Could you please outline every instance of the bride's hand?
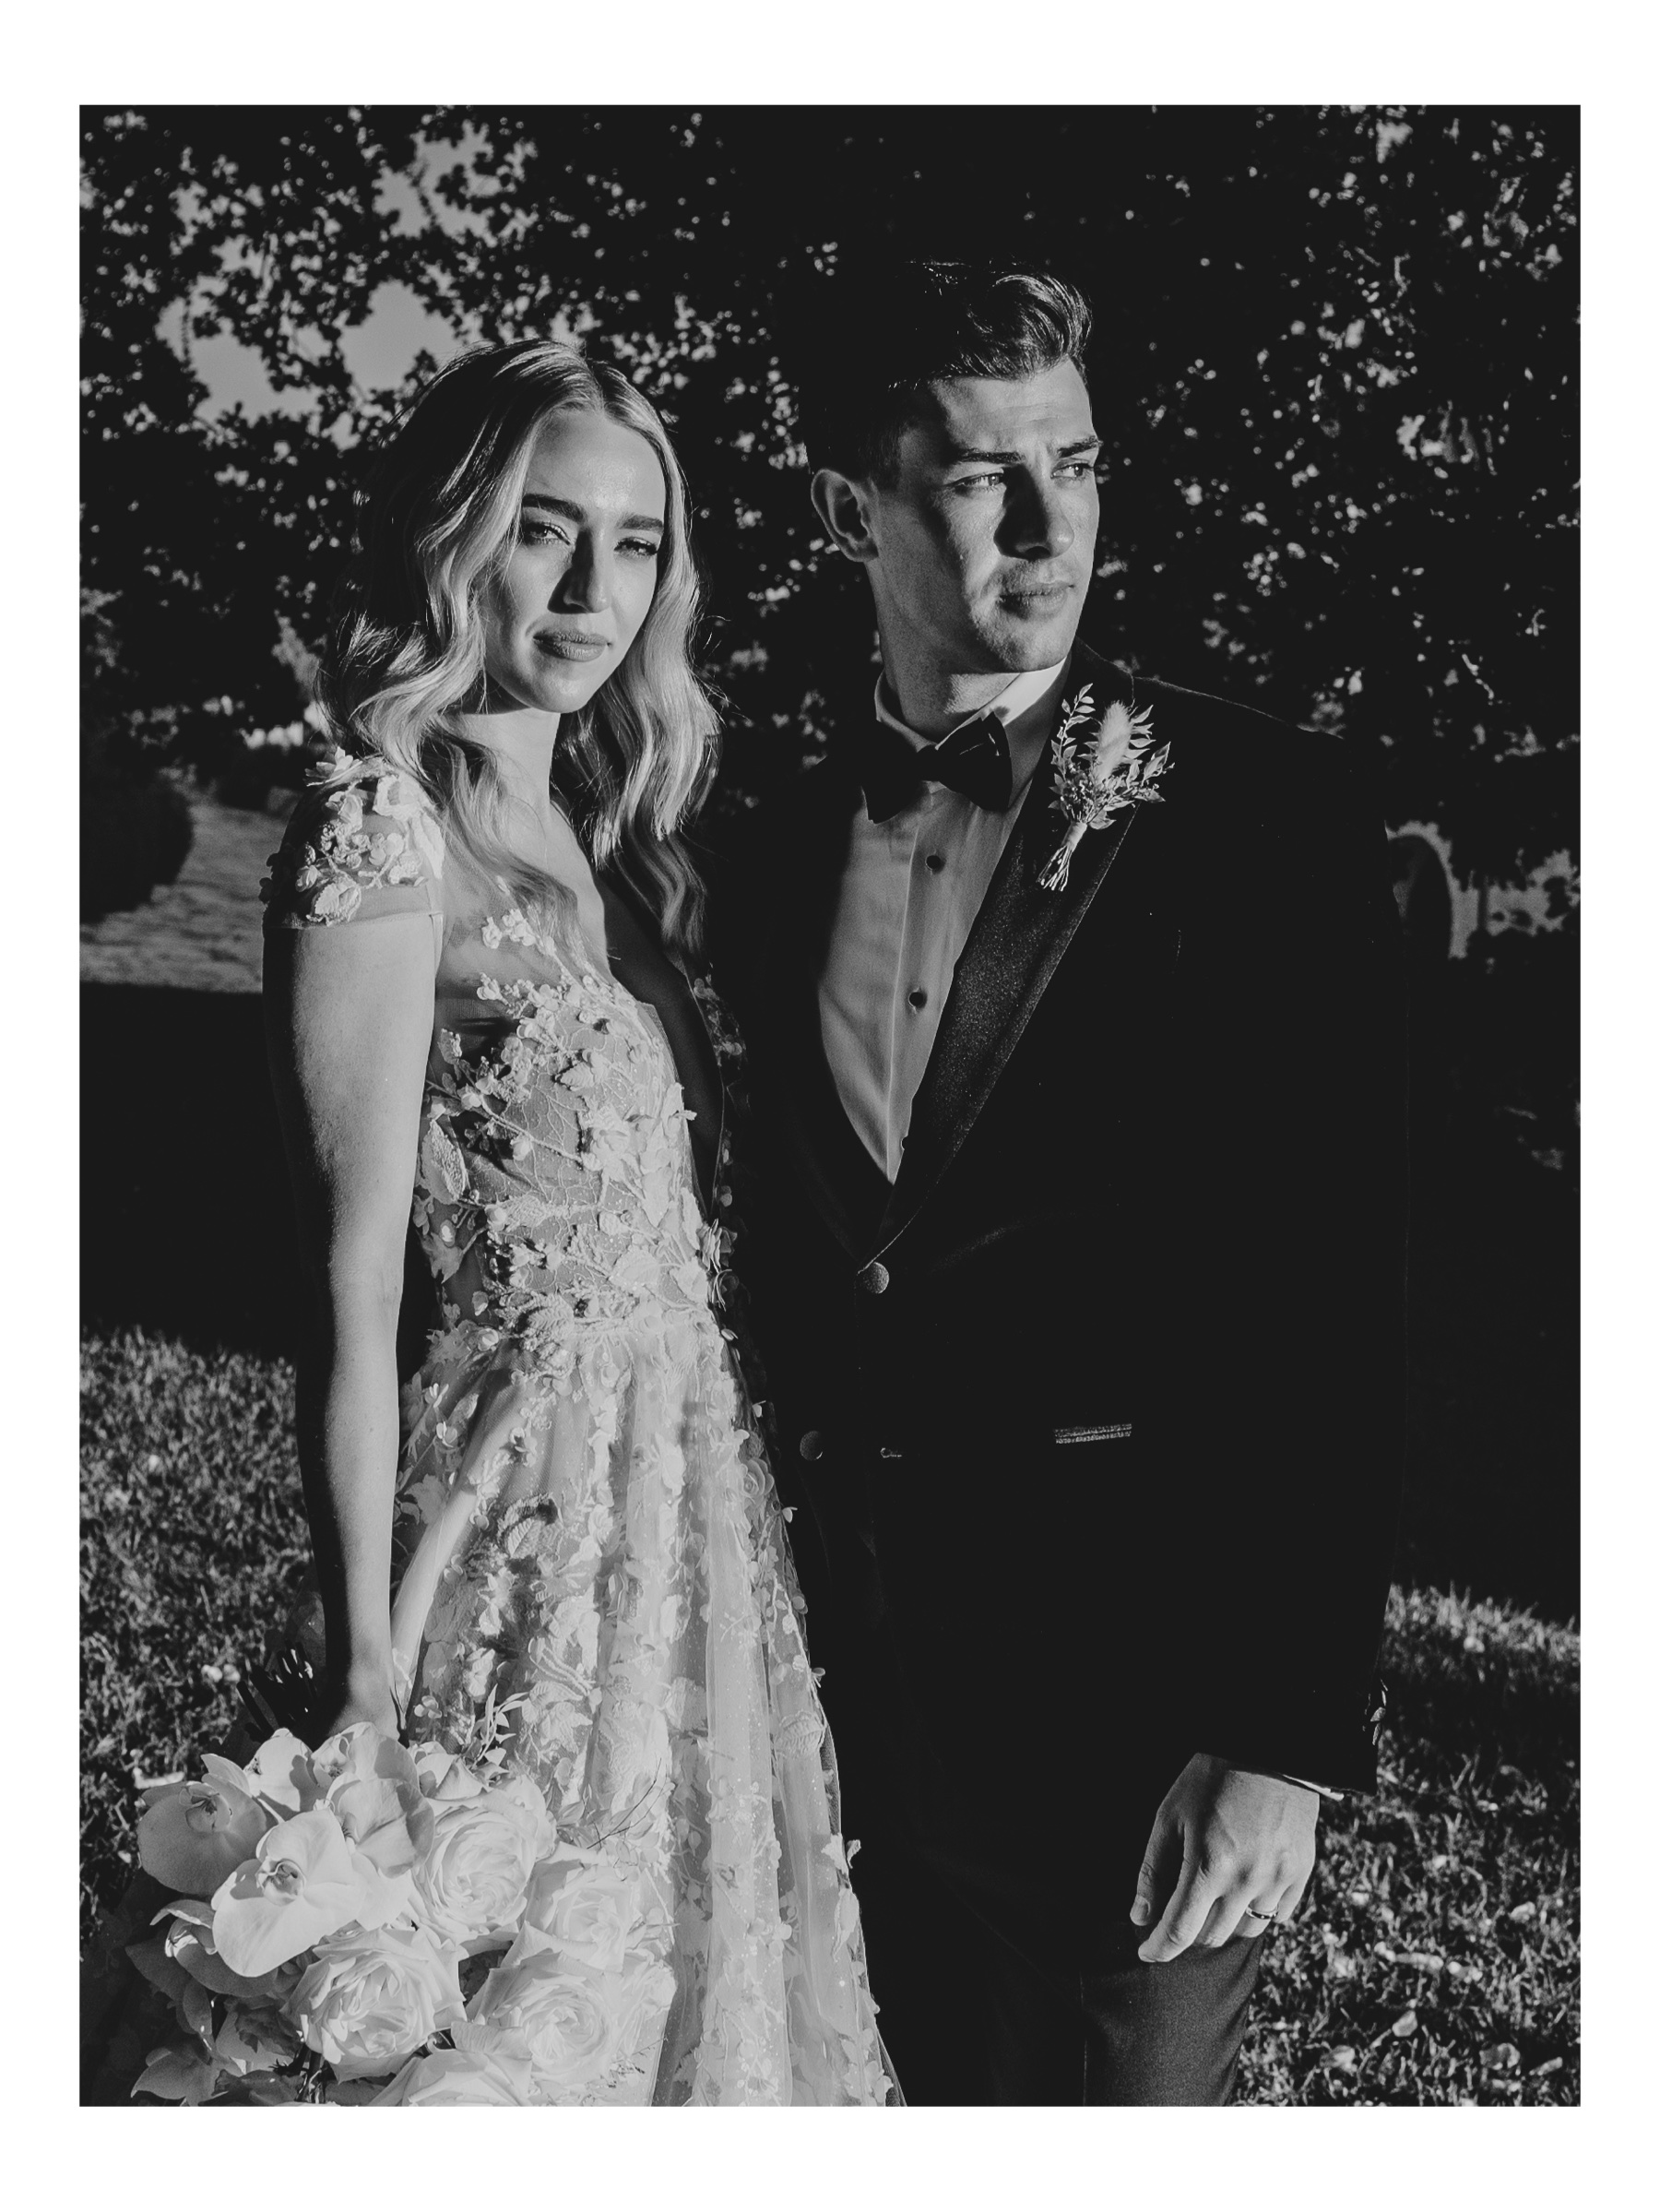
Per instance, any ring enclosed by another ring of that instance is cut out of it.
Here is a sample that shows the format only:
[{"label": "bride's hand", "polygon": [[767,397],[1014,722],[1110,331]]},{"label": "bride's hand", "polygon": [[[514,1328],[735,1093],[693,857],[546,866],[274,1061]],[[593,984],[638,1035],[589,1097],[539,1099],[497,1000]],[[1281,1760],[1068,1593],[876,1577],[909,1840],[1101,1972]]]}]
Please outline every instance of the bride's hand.
[{"label": "bride's hand", "polygon": [[401,1717],[390,1683],[384,1680],[331,1686],[341,1699],[326,1727],[320,1731],[321,1742],[351,1727],[367,1721],[383,1734],[397,1740],[401,1730]]}]

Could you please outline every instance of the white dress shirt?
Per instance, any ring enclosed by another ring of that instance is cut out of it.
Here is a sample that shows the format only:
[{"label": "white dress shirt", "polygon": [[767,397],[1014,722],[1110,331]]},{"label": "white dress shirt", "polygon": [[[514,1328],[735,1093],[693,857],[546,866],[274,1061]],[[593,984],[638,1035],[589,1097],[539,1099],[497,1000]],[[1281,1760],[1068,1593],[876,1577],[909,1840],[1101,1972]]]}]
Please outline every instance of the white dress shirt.
[{"label": "white dress shirt", "polygon": [[[818,991],[822,1038],[838,1096],[855,1131],[890,1183],[896,1179],[913,1103],[931,1054],[957,962],[1054,728],[1067,662],[1017,675],[989,708],[1005,726],[1015,797],[1006,813],[990,812],[948,786],[930,781],[896,815],[874,824],[862,803],[854,823]],[[881,679],[875,696],[876,718],[919,751],[931,742],[907,728],[889,707]]]}]

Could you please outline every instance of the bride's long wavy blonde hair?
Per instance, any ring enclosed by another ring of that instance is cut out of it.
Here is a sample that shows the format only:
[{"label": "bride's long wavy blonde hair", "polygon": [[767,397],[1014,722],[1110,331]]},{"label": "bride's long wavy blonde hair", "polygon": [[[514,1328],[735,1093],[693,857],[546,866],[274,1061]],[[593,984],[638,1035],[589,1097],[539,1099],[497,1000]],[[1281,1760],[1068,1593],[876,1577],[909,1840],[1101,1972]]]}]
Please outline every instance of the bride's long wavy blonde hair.
[{"label": "bride's long wavy blonde hair", "polygon": [[504,829],[511,800],[489,747],[466,734],[461,717],[484,696],[483,596],[512,552],[533,446],[548,420],[565,410],[592,410],[644,436],[661,466],[668,498],[654,600],[625,657],[584,709],[562,718],[554,767],[558,791],[596,869],[619,873],[650,910],[670,950],[694,957],[701,938],[703,887],[679,835],[707,793],[717,760],[717,714],[689,658],[702,597],[690,541],[686,482],[658,412],[618,370],[557,340],[529,340],[468,352],[438,373],[399,422],[380,454],[363,501],[356,556],[342,583],[316,690],[333,736],[351,756],[380,756],[418,781],[437,807],[449,848],[482,880],[501,882],[517,903],[540,915],[569,949],[576,949],[574,895],[511,850]]}]

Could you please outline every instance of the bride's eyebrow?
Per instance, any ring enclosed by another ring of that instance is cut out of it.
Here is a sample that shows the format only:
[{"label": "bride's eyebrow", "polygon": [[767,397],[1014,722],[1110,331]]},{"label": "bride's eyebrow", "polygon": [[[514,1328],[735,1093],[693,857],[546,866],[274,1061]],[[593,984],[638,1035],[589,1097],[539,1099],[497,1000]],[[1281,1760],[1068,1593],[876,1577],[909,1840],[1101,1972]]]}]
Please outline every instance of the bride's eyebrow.
[{"label": "bride's eyebrow", "polygon": [[[587,519],[586,510],[576,504],[551,495],[527,492],[521,498],[521,507],[543,507],[564,518],[579,524]],[[617,527],[626,529],[650,529],[663,531],[666,523],[661,516],[637,514],[622,517]]]}]

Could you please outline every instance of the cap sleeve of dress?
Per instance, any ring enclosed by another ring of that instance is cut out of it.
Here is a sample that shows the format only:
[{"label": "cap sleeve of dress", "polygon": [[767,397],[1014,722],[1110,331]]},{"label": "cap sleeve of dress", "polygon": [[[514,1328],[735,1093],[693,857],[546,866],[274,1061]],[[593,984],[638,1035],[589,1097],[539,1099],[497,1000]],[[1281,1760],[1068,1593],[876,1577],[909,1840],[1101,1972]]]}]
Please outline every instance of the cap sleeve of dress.
[{"label": "cap sleeve of dress", "polygon": [[412,779],[387,767],[357,763],[350,780],[332,780],[307,791],[296,809],[261,890],[267,932],[361,922],[400,914],[429,913],[442,931],[444,846],[442,831],[424,793]]}]

